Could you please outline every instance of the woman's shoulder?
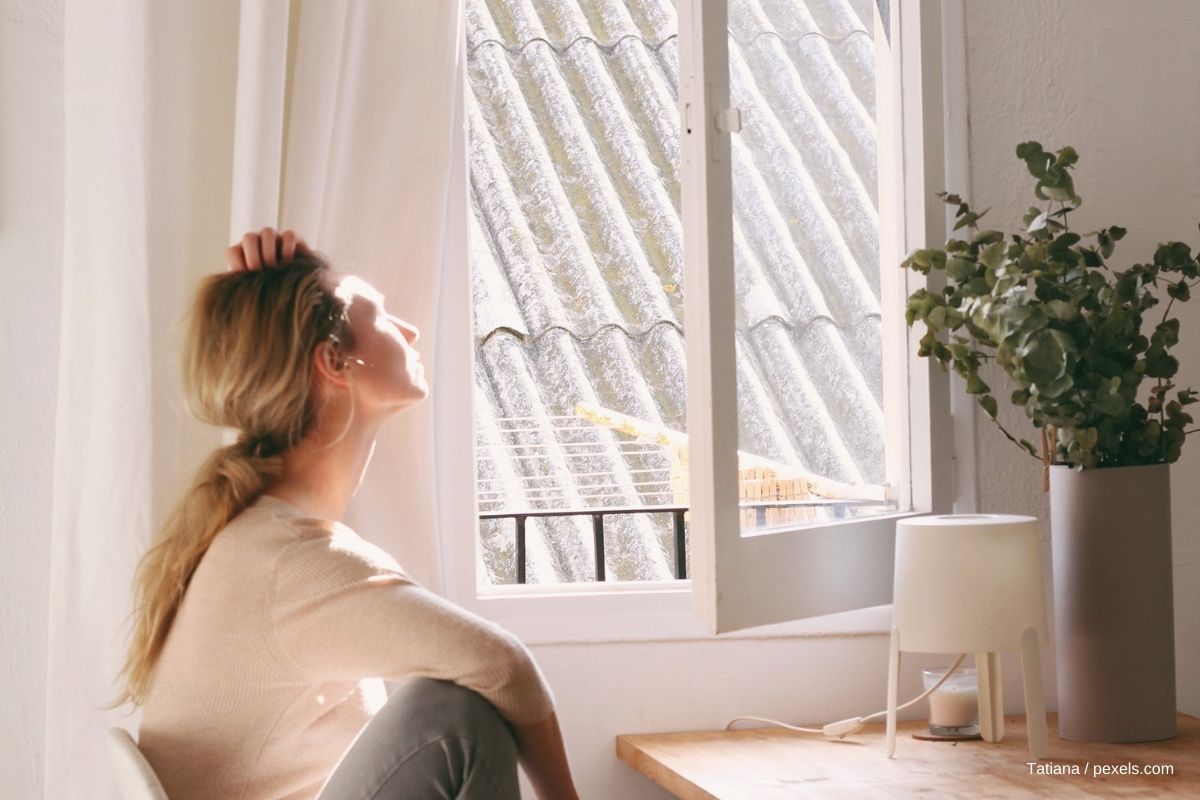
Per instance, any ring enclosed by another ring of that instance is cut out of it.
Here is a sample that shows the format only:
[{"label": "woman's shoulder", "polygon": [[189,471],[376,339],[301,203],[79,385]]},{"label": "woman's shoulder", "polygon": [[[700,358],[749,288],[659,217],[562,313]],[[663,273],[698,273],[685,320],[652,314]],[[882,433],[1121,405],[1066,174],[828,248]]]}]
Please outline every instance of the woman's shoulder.
[{"label": "woman's shoulder", "polygon": [[276,521],[285,527],[290,535],[280,551],[278,560],[281,569],[294,571],[319,570],[323,573],[337,575],[348,579],[389,575],[408,578],[394,557],[380,547],[364,539],[353,529],[343,523],[309,517],[293,516]]},{"label": "woman's shoulder", "polygon": [[263,562],[276,560],[296,543],[307,541],[320,542],[336,535],[336,523],[278,509],[269,505],[255,502],[245,508],[226,523],[214,537],[206,555],[206,560],[232,563],[257,564],[260,570]]},{"label": "woman's shoulder", "polygon": [[273,573],[282,583],[320,581],[349,582],[389,576],[407,581],[411,580],[395,559],[383,549],[361,537],[353,528],[341,522],[309,516],[293,506],[266,495],[262,496],[244,511],[237,522],[242,531],[238,538],[245,542],[253,542],[270,551],[274,565]]}]

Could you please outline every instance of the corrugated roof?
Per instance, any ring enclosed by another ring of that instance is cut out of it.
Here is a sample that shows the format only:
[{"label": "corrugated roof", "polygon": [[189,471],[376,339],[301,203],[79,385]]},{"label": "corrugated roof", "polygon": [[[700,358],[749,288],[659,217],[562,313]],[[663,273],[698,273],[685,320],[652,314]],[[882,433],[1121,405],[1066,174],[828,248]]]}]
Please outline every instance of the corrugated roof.
[{"label": "corrugated roof", "polygon": [[[686,431],[675,8],[665,1],[467,0],[468,118],[472,209],[472,262],[477,351],[476,400],[481,511],[671,503],[668,451],[571,417],[579,401],[594,403],[674,430]],[[871,0],[730,0],[731,97],[742,112],[743,131],[733,137],[734,215],[740,449],[842,482],[883,483],[884,467],[874,108],[874,51]],[[674,542],[668,514],[606,518],[608,577],[630,580],[671,578]],[[593,573],[591,520],[584,518],[530,521],[528,580],[535,582],[590,580]],[[493,582],[515,581],[512,520],[483,521],[483,566]]]}]

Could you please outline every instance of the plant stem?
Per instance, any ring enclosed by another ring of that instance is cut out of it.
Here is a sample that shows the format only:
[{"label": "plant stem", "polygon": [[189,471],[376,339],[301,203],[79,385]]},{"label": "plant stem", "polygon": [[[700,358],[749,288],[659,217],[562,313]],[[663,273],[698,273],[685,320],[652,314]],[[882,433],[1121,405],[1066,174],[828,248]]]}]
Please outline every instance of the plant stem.
[{"label": "plant stem", "polygon": [[1041,431],[1042,456],[1043,472],[1044,492],[1049,492],[1049,473],[1050,457],[1047,430],[1044,426]]},{"label": "plant stem", "polygon": [[1028,449],[1001,424],[997,418],[991,417],[993,421],[1006,438],[1019,448],[1023,454],[1029,455],[1037,460],[1037,456],[1030,453]]}]

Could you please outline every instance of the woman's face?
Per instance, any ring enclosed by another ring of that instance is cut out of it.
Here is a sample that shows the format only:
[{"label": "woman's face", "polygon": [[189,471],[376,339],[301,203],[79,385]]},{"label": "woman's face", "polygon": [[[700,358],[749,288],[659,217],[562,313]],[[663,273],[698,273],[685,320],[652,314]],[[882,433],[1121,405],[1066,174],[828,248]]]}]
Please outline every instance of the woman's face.
[{"label": "woman's face", "polygon": [[419,339],[419,331],[415,326],[388,312],[383,294],[360,277],[330,271],[329,277],[335,293],[347,303],[351,331],[354,336],[354,348],[348,353],[349,367],[358,399],[378,407],[399,410],[409,407],[427,396],[429,389],[420,355],[413,345]]}]

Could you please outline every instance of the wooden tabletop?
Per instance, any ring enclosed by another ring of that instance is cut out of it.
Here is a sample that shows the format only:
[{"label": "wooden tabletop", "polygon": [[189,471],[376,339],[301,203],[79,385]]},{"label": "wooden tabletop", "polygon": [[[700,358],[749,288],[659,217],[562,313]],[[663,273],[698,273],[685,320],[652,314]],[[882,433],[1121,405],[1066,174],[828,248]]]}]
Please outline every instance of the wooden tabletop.
[{"label": "wooden tabletop", "polygon": [[913,738],[912,732],[927,732],[925,721],[899,722],[895,759],[885,756],[885,725],[881,720],[840,741],[774,728],[617,736],[616,747],[619,758],[676,796],[688,800],[773,800],[777,798],[869,798],[924,797],[1003,798],[1046,797],[1200,798],[1200,718],[1179,714],[1179,736],[1166,741],[1130,744],[1071,743],[1057,737],[1057,714],[1049,714],[1050,757],[1030,764],[1024,716],[1005,716],[1005,738],[998,743],[924,741]]}]

